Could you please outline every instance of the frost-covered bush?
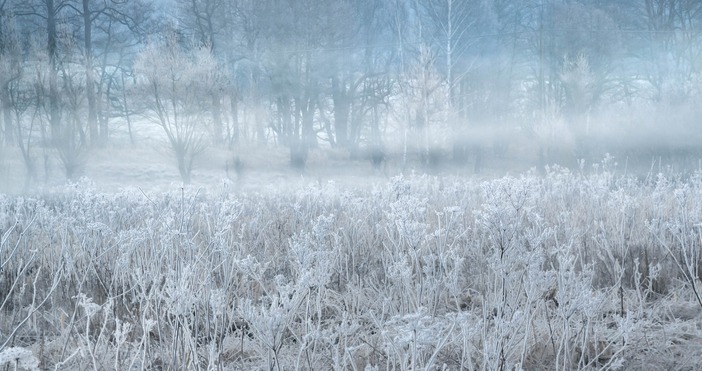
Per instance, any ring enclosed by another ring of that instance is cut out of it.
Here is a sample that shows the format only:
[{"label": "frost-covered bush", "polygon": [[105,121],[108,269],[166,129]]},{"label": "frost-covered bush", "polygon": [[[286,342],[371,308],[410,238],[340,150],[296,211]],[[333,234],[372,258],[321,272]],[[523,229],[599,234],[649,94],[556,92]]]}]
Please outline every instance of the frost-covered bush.
[{"label": "frost-covered bush", "polygon": [[683,179],[661,175],[644,180],[616,176],[604,166],[589,176],[554,167],[543,176],[527,174],[481,182],[456,178],[402,177],[364,189],[348,189],[331,183],[287,190],[266,190],[245,194],[199,189],[177,189],[157,194],[130,189],[114,194],[99,193],[87,181],[42,195],[0,198],[0,352],[6,365],[28,368],[159,369],[554,369],[701,367],[701,315],[702,176]]},{"label": "frost-covered bush", "polygon": [[16,369],[35,370],[39,370],[39,362],[32,352],[30,350],[20,347],[9,347],[0,352],[0,366],[11,365]]}]

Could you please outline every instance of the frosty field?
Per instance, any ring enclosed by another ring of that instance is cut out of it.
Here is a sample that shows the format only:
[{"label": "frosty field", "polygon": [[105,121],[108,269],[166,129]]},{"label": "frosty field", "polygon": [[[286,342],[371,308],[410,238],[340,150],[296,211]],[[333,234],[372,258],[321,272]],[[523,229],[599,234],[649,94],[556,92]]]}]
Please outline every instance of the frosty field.
[{"label": "frosty field", "polygon": [[0,365],[5,369],[112,370],[228,370],[232,369],[293,370],[421,370],[562,370],[585,369],[693,370],[702,368],[702,173],[683,176],[655,174],[642,178],[615,175],[603,166],[587,176],[556,167],[543,175],[532,174],[481,181],[459,178],[419,176],[396,177],[361,189],[323,182],[281,190],[238,191],[224,186],[215,189],[175,188],[162,194],[129,189],[103,194],[82,183],[34,196],[0,196]]}]

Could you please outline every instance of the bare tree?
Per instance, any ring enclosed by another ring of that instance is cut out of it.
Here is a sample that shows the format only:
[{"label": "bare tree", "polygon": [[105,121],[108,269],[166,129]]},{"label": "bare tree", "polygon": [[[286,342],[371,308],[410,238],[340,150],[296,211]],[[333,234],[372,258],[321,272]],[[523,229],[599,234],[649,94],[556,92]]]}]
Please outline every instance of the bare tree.
[{"label": "bare tree", "polygon": [[642,19],[647,31],[644,35],[645,50],[639,53],[646,78],[654,90],[653,98],[657,102],[667,101],[675,104],[684,102],[696,89],[695,77],[702,71],[699,61],[702,54],[702,5],[699,1],[683,0],[646,0],[639,3],[639,8],[635,9]]},{"label": "bare tree", "polygon": [[[35,52],[33,63],[44,66],[38,73],[37,84],[36,105],[40,109],[36,112],[45,116],[50,128],[50,141],[63,166],[67,178],[72,179],[78,176],[86,158],[87,142],[82,114],[82,101],[84,97],[84,79],[77,78],[77,67],[82,65],[76,62],[76,40],[66,19],[70,3],[66,0],[34,0],[17,4],[16,14],[22,17],[30,24],[41,27],[46,38],[46,48]],[[50,168],[49,154],[45,152],[44,161],[47,178]]]},{"label": "bare tree", "polygon": [[3,112],[4,128],[0,128],[4,135],[4,140],[5,144],[10,145],[14,143],[14,134],[12,112],[12,103],[10,97],[10,86],[12,82],[19,78],[21,67],[21,51],[19,47],[19,42],[14,25],[15,20],[7,0],[0,2],[0,108]]},{"label": "bare tree", "polygon": [[[89,131],[91,144],[107,141],[108,129],[106,120],[99,119],[101,104],[99,97],[103,94],[104,82],[106,70],[107,57],[111,52],[110,48],[123,47],[130,44],[130,40],[126,40],[117,33],[124,34],[126,29],[129,38],[137,42],[152,12],[151,5],[141,0],[127,2],[112,0],[101,2],[95,2],[88,0],[75,0],[64,2],[66,8],[71,10],[80,17],[80,26],[82,30],[82,46],[83,62],[85,70],[85,91],[87,103],[87,126]],[[95,59],[101,55],[103,56],[100,65],[96,66]],[[98,48],[95,47],[95,41],[99,41]]]},{"label": "bare tree", "polygon": [[286,0],[282,4],[286,10],[283,16],[275,16],[280,14],[280,7],[269,4],[270,23],[266,30],[265,35],[271,46],[266,59],[266,68],[270,73],[270,83],[269,90],[278,118],[271,127],[280,141],[290,149],[290,160],[293,167],[301,168],[305,166],[308,151],[318,145],[318,133],[319,129],[317,115],[321,108],[326,84],[330,81],[329,56],[327,50],[340,47],[336,44],[343,38],[344,27],[337,27],[340,22],[344,22],[344,15],[350,14],[346,3],[330,1],[319,2]]},{"label": "bare tree", "polygon": [[52,141],[55,145],[59,144],[61,136],[61,122],[60,101],[58,83],[58,47],[59,37],[57,27],[61,12],[66,6],[66,0],[32,0],[17,5],[17,15],[39,19],[45,31],[46,41],[46,53],[48,57],[49,78],[48,85],[49,83],[48,97],[49,103],[48,112]]},{"label": "bare tree", "polygon": [[37,81],[33,78],[36,76],[31,69],[21,68],[17,77],[10,82],[7,86],[7,98],[10,105],[12,118],[15,124],[14,126],[16,142],[20,150],[25,168],[25,181],[24,188],[28,189],[37,176],[36,171],[36,158],[34,152],[34,148],[38,141],[37,137],[42,127],[41,122],[37,122],[43,118],[38,114],[39,108],[36,104],[38,101],[36,94],[38,92],[37,85]]},{"label": "bare tree", "polygon": [[147,118],[161,127],[175,155],[180,176],[185,184],[190,182],[194,159],[205,150],[207,131],[211,129],[212,117],[205,112],[212,102],[209,98],[213,90],[220,87],[221,81],[217,72],[218,66],[208,47],[193,47],[190,51],[179,45],[175,37],[171,37],[163,44],[151,44],[138,56],[135,66],[136,73],[142,82],[140,98],[147,105],[145,113]]},{"label": "bare tree", "polygon": [[331,52],[330,64],[331,83],[330,90],[333,118],[333,129],[328,136],[333,139],[332,144],[349,150],[353,156],[363,153],[360,148],[364,141],[374,165],[379,165],[384,156],[383,141],[381,134],[381,116],[388,106],[388,98],[392,93],[394,85],[391,75],[391,65],[396,62],[394,49],[385,47],[393,41],[393,31],[390,26],[391,13],[384,1],[372,0],[359,0],[342,17],[347,20],[344,26],[348,32],[338,34],[339,50]]},{"label": "bare tree", "polygon": [[434,28],[433,43],[441,53],[443,59],[445,79],[447,84],[447,99],[451,107],[455,104],[455,91],[456,81],[460,80],[465,77],[466,71],[471,64],[467,59],[469,48],[474,41],[469,38],[475,34],[473,27],[477,22],[475,17],[480,14],[480,4],[470,1],[444,0],[433,0],[423,3],[432,21]]},{"label": "bare tree", "polygon": [[[226,55],[221,49],[220,44],[220,38],[226,29],[227,13],[227,2],[222,0],[179,0],[179,6],[182,11],[179,14],[180,26],[193,35],[201,47],[208,47],[216,59],[224,60]],[[210,92],[213,136],[215,144],[221,144],[223,140],[222,99],[222,95],[220,90],[213,90]]]}]

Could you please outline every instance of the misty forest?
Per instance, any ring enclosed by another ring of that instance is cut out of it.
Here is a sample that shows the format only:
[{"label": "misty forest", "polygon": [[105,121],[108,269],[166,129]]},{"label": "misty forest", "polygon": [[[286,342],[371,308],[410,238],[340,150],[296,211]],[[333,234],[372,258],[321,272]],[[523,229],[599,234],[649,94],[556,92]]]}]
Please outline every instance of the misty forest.
[{"label": "misty forest", "polygon": [[702,0],[0,0],[0,370],[702,370]]}]

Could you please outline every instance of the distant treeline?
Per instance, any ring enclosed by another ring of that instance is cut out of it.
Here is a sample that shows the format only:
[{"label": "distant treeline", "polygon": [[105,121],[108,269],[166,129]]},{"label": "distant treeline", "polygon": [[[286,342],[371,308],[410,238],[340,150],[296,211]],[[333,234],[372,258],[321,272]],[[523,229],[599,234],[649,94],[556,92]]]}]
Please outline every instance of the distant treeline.
[{"label": "distant treeline", "polygon": [[173,0],[167,1],[9,0],[0,2],[0,133],[4,145],[21,151],[29,184],[54,163],[60,163],[68,178],[76,178],[87,161],[87,150],[104,147],[122,132],[137,146],[139,129],[148,125],[162,128],[164,139],[173,148],[182,179],[189,182],[194,159],[210,145],[237,150],[250,145],[289,147],[291,166],[304,168],[310,150],[333,147],[349,151],[350,157],[368,151],[376,167],[390,152],[419,153],[416,160],[428,167],[442,158],[478,168],[489,151],[537,158],[537,164],[595,158],[606,152],[641,158],[681,152],[698,156],[702,44],[702,2],[684,0],[632,1],[376,0]]}]

